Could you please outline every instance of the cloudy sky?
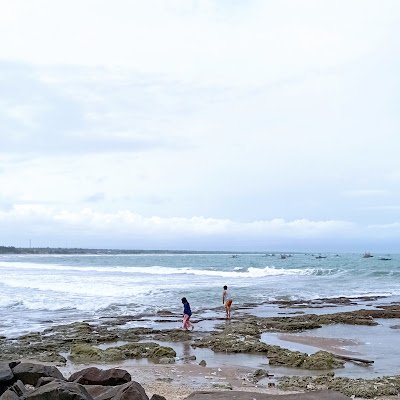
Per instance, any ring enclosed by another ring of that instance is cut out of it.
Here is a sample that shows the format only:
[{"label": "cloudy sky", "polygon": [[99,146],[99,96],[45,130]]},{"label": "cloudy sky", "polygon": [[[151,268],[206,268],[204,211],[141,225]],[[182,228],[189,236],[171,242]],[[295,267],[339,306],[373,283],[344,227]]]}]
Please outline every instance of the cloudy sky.
[{"label": "cloudy sky", "polygon": [[31,246],[149,249],[356,251],[397,251],[400,240],[400,2],[396,0],[281,0],[224,0],[106,1],[0,0],[0,245]]}]

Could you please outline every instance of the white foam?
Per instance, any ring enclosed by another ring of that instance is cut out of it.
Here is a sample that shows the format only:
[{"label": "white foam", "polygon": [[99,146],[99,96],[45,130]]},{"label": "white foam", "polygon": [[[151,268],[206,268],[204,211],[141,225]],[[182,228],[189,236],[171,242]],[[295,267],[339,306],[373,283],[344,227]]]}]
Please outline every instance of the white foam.
[{"label": "white foam", "polygon": [[202,276],[226,277],[233,278],[248,278],[268,276],[289,275],[311,275],[316,272],[313,268],[299,269],[287,269],[271,267],[259,268],[249,267],[247,271],[241,271],[201,270],[184,267],[180,268],[171,268],[159,266],[141,267],[131,267],[117,266],[113,267],[89,266],[77,266],[54,264],[20,263],[0,262],[0,269],[8,268],[26,270],[40,270],[63,271],[95,271],[104,273],[109,272],[118,272],[132,274],[138,274],[164,275],[187,274]]}]

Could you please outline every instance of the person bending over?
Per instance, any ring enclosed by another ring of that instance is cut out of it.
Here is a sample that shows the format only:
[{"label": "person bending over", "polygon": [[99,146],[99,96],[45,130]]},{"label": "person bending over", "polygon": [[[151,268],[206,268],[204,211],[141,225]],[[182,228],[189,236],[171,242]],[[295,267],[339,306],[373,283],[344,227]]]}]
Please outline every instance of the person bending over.
[{"label": "person bending over", "polygon": [[230,318],[231,316],[231,312],[232,298],[228,289],[226,285],[223,288],[223,305],[224,303],[227,318]]}]

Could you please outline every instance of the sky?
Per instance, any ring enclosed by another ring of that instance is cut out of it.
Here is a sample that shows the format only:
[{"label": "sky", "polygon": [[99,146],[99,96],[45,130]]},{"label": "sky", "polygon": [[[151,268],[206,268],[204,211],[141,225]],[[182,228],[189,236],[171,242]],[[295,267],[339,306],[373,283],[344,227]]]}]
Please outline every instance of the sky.
[{"label": "sky", "polygon": [[310,251],[395,252],[400,250],[400,4],[398,0],[281,0],[224,0],[106,1],[0,0],[0,245],[26,247],[63,247],[264,251]]}]

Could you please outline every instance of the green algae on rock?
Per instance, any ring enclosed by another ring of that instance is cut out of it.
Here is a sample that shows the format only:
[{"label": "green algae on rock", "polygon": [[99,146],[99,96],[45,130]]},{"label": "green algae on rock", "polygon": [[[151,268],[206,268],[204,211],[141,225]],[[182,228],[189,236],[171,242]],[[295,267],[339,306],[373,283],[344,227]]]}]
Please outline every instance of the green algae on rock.
[{"label": "green algae on rock", "polygon": [[295,376],[289,377],[287,376],[278,378],[278,387],[285,390],[292,390],[307,389],[311,387],[317,389],[329,389],[338,391],[348,396],[352,396],[366,398],[374,398],[378,396],[396,396],[400,395],[400,375],[371,379],[352,379],[345,377],[334,377],[333,373],[322,375],[315,378],[311,376]]},{"label": "green algae on rock", "polygon": [[176,356],[176,352],[172,348],[159,345],[155,343],[131,343],[120,346],[108,348],[104,350],[92,346],[87,344],[76,344],[72,346],[70,356],[71,360],[81,362],[104,361],[115,361],[136,358],[151,358],[158,359],[168,357],[172,358]]}]

